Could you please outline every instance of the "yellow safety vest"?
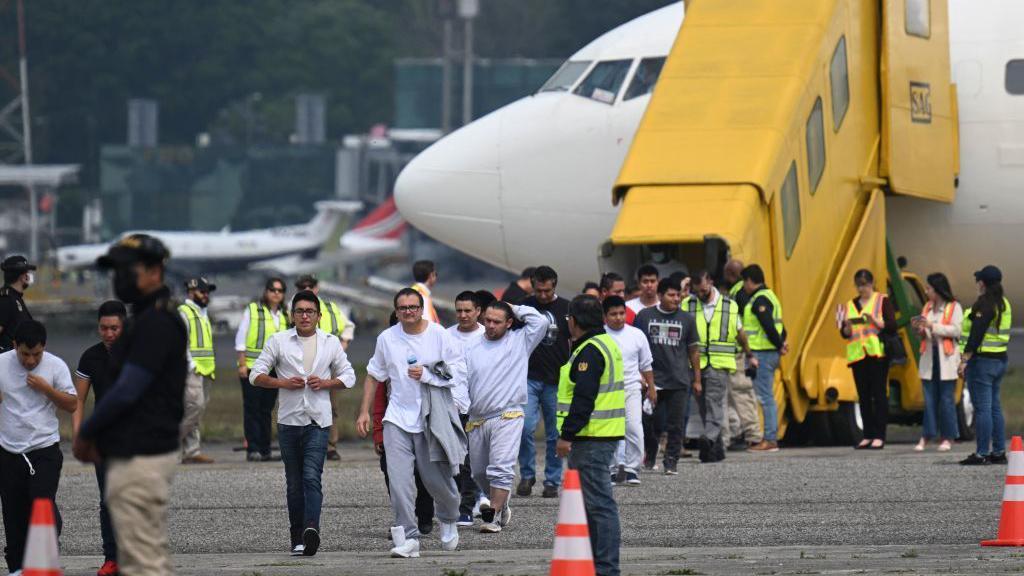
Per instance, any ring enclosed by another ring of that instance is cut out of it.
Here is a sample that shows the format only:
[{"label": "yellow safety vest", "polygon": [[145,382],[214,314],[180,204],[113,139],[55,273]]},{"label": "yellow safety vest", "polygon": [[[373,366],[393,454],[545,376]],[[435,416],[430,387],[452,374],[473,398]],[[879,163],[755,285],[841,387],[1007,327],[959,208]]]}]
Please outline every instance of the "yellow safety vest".
[{"label": "yellow safety vest", "polygon": [[625,416],[624,365],[620,349],[613,339],[607,334],[600,334],[585,341],[576,347],[568,362],[561,367],[557,396],[557,407],[556,412],[557,426],[560,431],[571,406],[576,385],[571,379],[571,370],[578,355],[585,346],[592,345],[602,354],[604,361],[604,370],[601,377],[599,389],[589,421],[576,435],[577,437],[598,438],[620,438],[625,436]]},{"label": "yellow safety vest", "polygon": [[972,321],[971,316],[972,312],[972,308],[967,308],[964,312],[961,335],[958,345],[961,355],[965,350],[972,326]]},{"label": "yellow safety vest", "polygon": [[731,287],[729,291],[729,297],[734,300],[736,300],[738,295],[743,288],[744,281],[740,280]]},{"label": "yellow safety vest", "polygon": [[1008,299],[1002,298],[1005,308],[1001,315],[997,315],[998,326],[989,325],[985,333],[984,339],[976,352],[983,353],[1006,353],[1010,339],[1010,332],[1012,320],[1012,309]]},{"label": "yellow safety vest", "polygon": [[773,351],[777,349],[767,336],[761,324],[752,308],[756,299],[762,296],[767,297],[773,308],[773,322],[776,330],[781,337],[783,331],[782,312],[781,304],[777,296],[772,290],[763,287],[754,293],[744,310],[743,317],[743,327],[751,350],[760,351]]},{"label": "yellow safety vest", "polygon": [[705,319],[702,302],[696,296],[688,296],[682,303],[681,307],[693,316],[698,329],[700,344],[700,369],[706,369],[709,365],[713,368],[732,372],[736,371],[737,337],[738,333],[737,326],[738,304],[719,292],[719,301],[715,307],[710,324]]},{"label": "yellow safety vest", "polygon": [[263,349],[269,337],[278,332],[288,329],[288,321],[287,316],[283,309],[278,309],[281,315],[280,326],[275,326],[273,315],[269,308],[262,304],[255,302],[248,304],[249,320],[249,325],[246,340],[246,366],[251,368]]},{"label": "yellow safety vest", "polygon": [[[848,365],[862,360],[867,356],[878,358],[884,357],[884,348],[879,336],[880,331],[870,320],[863,323],[851,324],[850,328],[851,333],[848,339],[847,354]],[[860,312],[856,309],[855,300],[850,300],[847,304],[847,319],[861,318],[863,313],[867,312],[879,324],[884,324],[883,311],[884,296],[878,292],[874,292],[868,302]]]},{"label": "yellow safety vest", "polygon": [[321,330],[337,337],[340,339],[347,325],[348,320],[337,304],[320,299],[320,318],[318,326]]},{"label": "yellow safety vest", "polygon": [[428,320],[437,323],[441,323],[437,312],[432,302],[432,298],[427,287],[421,283],[417,282],[410,287],[419,293],[423,299],[424,311]]},{"label": "yellow safety vest", "polygon": [[216,365],[212,337],[212,328],[208,317],[202,315],[197,307],[186,302],[178,306],[179,312],[183,313],[188,320],[189,352],[196,367],[196,373],[214,379]]}]

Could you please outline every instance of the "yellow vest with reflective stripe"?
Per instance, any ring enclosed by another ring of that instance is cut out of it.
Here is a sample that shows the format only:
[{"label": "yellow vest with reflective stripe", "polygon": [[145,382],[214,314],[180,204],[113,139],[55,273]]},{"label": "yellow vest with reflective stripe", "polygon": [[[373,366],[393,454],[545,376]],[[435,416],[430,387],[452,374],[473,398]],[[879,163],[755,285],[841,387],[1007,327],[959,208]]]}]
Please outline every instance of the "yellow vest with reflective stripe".
[{"label": "yellow vest with reflective stripe", "polygon": [[762,288],[754,293],[744,310],[743,317],[744,330],[751,350],[760,351],[773,351],[777,349],[767,336],[761,324],[753,310],[754,301],[761,296],[766,297],[773,306],[773,321],[776,330],[781,337],[783,331],[782,312],[781,304],[774,292],[767,288]]},{"label": "yellow vest with reflective stripe", "polygon": [[620,349],[613,339],[608,334],[600,334],[585,341],[576,347],[568,362],[561,367],[557,396],[557,404],[556,415],[559,432],[571,406],[576,385],[571,379],[571,370],[578,355],[585,346],[592,345],[603,355],[605,367],[600,380],[599,389],[589,421],[576,435],[577,437],[598,438],[620,438],[625,436],[625,410],[624,365]]},{"label": "yellow vest with reflective stripe", "polygon": [[288,329],[287,316],[282,308],[278,310],[281,315],[280,326],[275,326],[273,315],[269,308],[262,304],[255,302],[248,304],[249,320],[249,325],[246,340],[246,364],[250,369],[262,351],[265,344],[272,334]]},{"label": "yellow vest with reflective stripe", "polygon": [[994,326],[994,322],[987,327],[983,341],[976,351],[980,353],[1006,353],[1010,339],[1010,332],[1012,321],[1012,309],[1008,299],[1002,298],[1005,308],[1001,315],[997,315],[995,319],[998,323],[998,326]]},{"label": "yellow vest with reflective stripe", "polygon": [[[879,358],[884,357],[884,349],[879,336],[880,330],[870,321],[850,325],[851,334],[848,339],[847,354],[848,365],[862,360],[867,356]],[[874,318],[878,324],[884,324],[883,311],[883,296],[878,292],[874,292],[870,299],[861,311],[857,310],[853,300],[847,302],[847,319],[854,319],[860,318],[865,313]]]},{"label": "yellow vest with reflective stripe", "polygon": [[971,312],[972,314],[972,308],[967,308],[964,312],[962,324],[961,336],[958,345],[961,355],[965,350],[969,337],[972,325]]},{"label": "yellow vest with reflective stripe", "polygon": [[340,338],[347,325],[348,320],[337,304],[320,299],[320,318],[318,326],[320,330]]},{"label": "yellow vest with reflective stripe", "polygon": [[692,315],[697,326],[700,343],[700,369],[706,369],[710,364],[712,368],[734,372],[737,366],[736,360],[737,346],[737,324],[738,306],[735,301],[719,293],[719,300],[715,307],[710,324],[706,321],[703,310],[703,303],[696,296],[689,296],[681,303],[681,308]]},{"label": "yellow vest with reflective stripe", "polygon": [[211,323],[207,317],[201,314],[196,306],[186,303],[179,305],[178,310],[185,315],[188,321],[189,351],[195,365],[197,374],[215,379],[215,370],[216,366],[213,347]]},{"label": "yellow vest with reflective stripe", "polygon": [[736,300],[738,295],[743,287],[744,281],[740,280],[735,283],[729,290],[729,297],[734,300]]}]

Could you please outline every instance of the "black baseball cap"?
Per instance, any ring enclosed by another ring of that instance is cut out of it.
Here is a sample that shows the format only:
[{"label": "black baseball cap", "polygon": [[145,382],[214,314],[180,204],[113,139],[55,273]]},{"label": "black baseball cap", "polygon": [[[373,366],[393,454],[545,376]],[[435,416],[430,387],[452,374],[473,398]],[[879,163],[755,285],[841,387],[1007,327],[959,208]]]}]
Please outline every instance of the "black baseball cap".
[{"label": "black baseball cap", "polygon": [[170,256],[170,252],[160,240],[148,234],[137,233],[126,236],[111,246],[106,255],[99,257],[96,262],[98,267],[109,269],[141,262],[147,264],[163,264]]},{"label": "black baseball cap", "polygon": [[318,279],[314,275],[310,274],[306,274],[299,276],[295,283],[295,287],[299,289],[303,289],[307,287],[314,287],[318,285]]},{"label": "black baseball cap", "polygon": [[211,283],[204,277],[195,277],[188,279],[185,283],[185,290],[198,290],[202,292],[212,292],[216,290],[216,285]]},{"label": "black baseball cap", "polygon": [[974,272],[975,279],[988,285],[989,284],[998,283],[1002,281],[1002,273],[1000,269],[993,265],[986,265],[981,270]]},{"label": "black baseball cap", "polygon": [[30,264],[27,258],[21,255],[15,255],[6,257],[0,265],[0,270],[5,272],[9,271],[22,272],[32,271],[38,268],[34,265]]}]

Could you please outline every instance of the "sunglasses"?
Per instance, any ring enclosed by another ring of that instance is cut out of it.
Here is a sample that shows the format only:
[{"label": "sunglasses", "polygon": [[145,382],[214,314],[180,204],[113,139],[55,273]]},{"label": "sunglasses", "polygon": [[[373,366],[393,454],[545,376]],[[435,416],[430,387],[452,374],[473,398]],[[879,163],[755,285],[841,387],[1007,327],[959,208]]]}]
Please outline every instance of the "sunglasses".
[{"label": "sunglasses", "polygon": [[283,288],[268,288],[267,291],[275,293],[285,293],[285,289]]}]

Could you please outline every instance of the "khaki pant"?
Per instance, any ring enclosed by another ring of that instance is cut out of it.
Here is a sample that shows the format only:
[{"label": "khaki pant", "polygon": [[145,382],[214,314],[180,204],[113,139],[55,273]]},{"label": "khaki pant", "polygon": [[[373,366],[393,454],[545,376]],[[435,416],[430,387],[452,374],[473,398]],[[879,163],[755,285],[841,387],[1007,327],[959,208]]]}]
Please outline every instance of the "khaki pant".
[{"label": "khaki pant", "polygon": [[180,426],[182,449],[182,458],[191,458],[200,454],[200,430],[201,420],[209,400],[210,388],[213,382],[211,378],[191,372],[187,375],[184,399],[184,415]]},{"label": "khaki pant", "polygon": [[728,392],[728,416],[723,423],[723,438],[727,444],[734,438],[742,436],[747,443],[759,443],[763,438],[759,415],[753,388],[753,384],[744,371],[744,358],[740,355],[737,360],[737,370],[730,376]]},{"label": "khaki pant", "polygon": [[173,574],[168,541],[166,514],[169,498],[171,481],[178,462],[178,454],[173,452],[168,454],[108,460],[106,500],[116,533],[120,571],[123,576],[167,576]]}]

